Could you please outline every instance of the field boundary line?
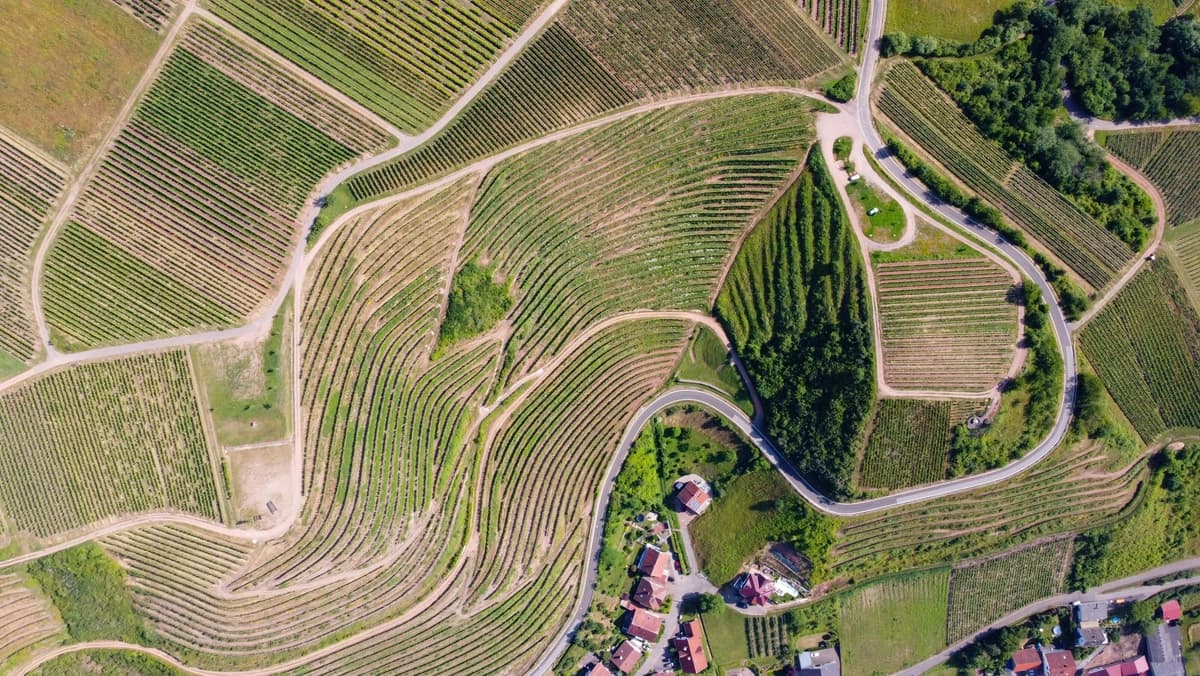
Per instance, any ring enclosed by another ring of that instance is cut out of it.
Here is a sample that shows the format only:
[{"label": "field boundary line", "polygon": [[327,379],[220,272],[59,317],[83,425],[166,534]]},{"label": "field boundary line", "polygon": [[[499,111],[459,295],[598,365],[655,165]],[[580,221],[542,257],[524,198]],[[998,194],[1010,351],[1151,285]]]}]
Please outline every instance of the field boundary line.
[{"label": "field boundary line", "polygon": [[166,61],[177,47],[181,33],[195,9],[194,0],[189,0],[165,36],[157,51],[101,141],[96,147],[61,200],[53,218],[40,235],[40,239],[31,267],[31,285],[32,313],[39,337],[46,356],[44,363],[57,362],[62,354],[52,344],[49,326],[42,303],[41,279],[44,271],[46,257],[58,234],[74,211],[74,207],[85,187],[92,180],[120,134],[126,127],[137,106],[158,77]]},{"label": "field boundary line", "polygon": [[70,175],[70,169],[62,162],[4,125],[0,125],[0,139],[32,157],[61,176],[66,177]]},{"label": "field boundary line", "polygon": [[196,7],[193,12],[195,16],[211,23],[227,33],[239,43],[253,52],[268,59],[309,86],[328,96],[393,136],[400,142],[411,137],[363,105],[264,45],[240,30],[206,8]]}]

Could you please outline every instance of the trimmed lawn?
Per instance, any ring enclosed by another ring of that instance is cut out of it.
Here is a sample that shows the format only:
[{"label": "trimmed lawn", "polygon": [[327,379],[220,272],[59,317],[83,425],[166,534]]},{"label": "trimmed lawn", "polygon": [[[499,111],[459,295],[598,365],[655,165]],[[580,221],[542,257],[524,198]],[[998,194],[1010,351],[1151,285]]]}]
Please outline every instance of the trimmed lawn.
[{"label": "trimmed lawn", "polygon": [[[899,204],[877,189],[869,185],[862,179],[846,185],[846,189],[853,202],[853,206],[859,214],[866,236],[875,242],[890,243],[899,240],[904,233],[905,223],[904,213]],[[868,215],[872,209],[880,210],[873,215]]]},{"label": "trimmed lawn", "polygon": [[6,0],[0,3],[0,123],[69,164],[82,157],[102,136],[133,89],[157,49],[161,37],[108,0]]},{"label": "trimmed lawn", "polygon": [[949,576],[949,568],[894,577],[864,586],[846,596],[843,603],[841,624],[842,656],[845,673],[862,674],[893,673],[922,660],[940,651],[945,645]]}]

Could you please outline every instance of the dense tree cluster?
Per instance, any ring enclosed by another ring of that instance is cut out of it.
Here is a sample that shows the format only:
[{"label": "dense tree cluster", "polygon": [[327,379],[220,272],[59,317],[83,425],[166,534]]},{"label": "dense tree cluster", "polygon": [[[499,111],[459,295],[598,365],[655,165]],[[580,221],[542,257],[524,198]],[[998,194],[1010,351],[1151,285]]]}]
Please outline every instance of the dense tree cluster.
[{"label": "dense tree cluster", "polygon": [[856,444],[874,400],[874,361],[865,275],[852,233],[819,152],[811,152],[808,169],[786,193],[741,248],[716,307],[766,404],[767,430],[800,471],[824,489],[845,497],[853,468]]},{"label": "dense tree cluster", "polygon": [[1063,120],[1063,84],[1069,86],[1073,98],[1090,116],[1142,120],[1200,113],[1200,26],[1192,16],[1178,17],[1159,28],[1145,7],[1128,10],[1097,0],[1065,0],[1049,5],[1025,1],[996,14],[996,22],[977,43],[961,44],[894,33],[884,38],[884,53],[932,57],[952,55],[972,57],[959,59],[926,58],[918,63],[983,131],[1135,249],[1144,245],[1155,216],[1146,195],[1108,165],[1100,148],[1086,139],[1079,124]]},{"label": "dense tree cluster", "polygon": [[449,345],[461,339],[482,333],[496,324],[511,308],[513,302],[506,285],[495,283],[493,268],[479,265],[472,261],[463,266],[453,278],[446,314],[439,336],[439,347]]}]

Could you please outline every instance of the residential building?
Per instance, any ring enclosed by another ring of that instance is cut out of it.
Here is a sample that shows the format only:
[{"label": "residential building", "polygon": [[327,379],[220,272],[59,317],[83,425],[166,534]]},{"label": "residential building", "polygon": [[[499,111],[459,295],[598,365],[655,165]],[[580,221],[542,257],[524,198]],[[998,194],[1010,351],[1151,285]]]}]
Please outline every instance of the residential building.
[{"label": "residential building", "polygon": [[694,619],[681,624],[679,635],[672,639],[671,643],[677,654],[680,668],[684,673],[695,674],[703,672],[708,666],[707,658],[703,646],[703,630],[699,619]]},{"label": "residential building", "polygon": [[602,663],[595,663],[588,672],[589,676],[614,676],[613,672],[606,666]]},{"label": "residential building", "polygon": [[1108,602],[1101,601],[1099,602],[1075,602],[1074,607],[1074,612],[1076,623],[1076,645],[1082,647],[1093,647],[1108,643],[1107,635],[1103,628],[1101,623],[1107,620],[1110,608]]},{"label": "residential building", "polygon": [[1155,676],[1185,676],[1184,664],[1182,654],[1182,640],[1180,627],[1175,624],[1160,624],[1155,631],[1146,636],[1146,650],[1151,673]]},{"label": "residential building", "polygon": [[840,676],[841,672],[840,665],[840,660],[836,649],[827,648],[825,649],[800,652],[797,656],[797,664],[796,675],[801,676]]},{"label": "residential building", "polygon": [[1086,672],[1086,676],[1149,676],[1150,672],[1149,664],[1145,656],[1138,656],[1124,661],[1090,669]]},{"label": "residential building", "polygon": [[698,515],[703,514],[711,502],[711,496],[706,486],[701,486],[699,482],[692,480],[683,483],[677,495],[677,499],[682,506],[693,514]]},{"label": "residential building", "polygon": [[736,579],[733,586],[738,592],[740,597],[748,603],[754,605],[766,605],[775,591],[774,584],[772,580],[759,572],[744,573]]},{"label": "residential building", "polygon": [[1042,657],[1036,647],[1029,647],[1014,652],[1011,656],[1006,670],[1015,676],[1041,676],[1043,665]]},{"label": "residential building", "polygon": [[627,614],[625,626],[625,631],[627,635],[643,639],[650,642],[656,641],[662,625],[662,619],[656,615],[640,608],[632,608]]},{"label": "residential building", "polygon": [[625,640],[613,651],[611,656],[612,662],[618,670],[629,675],[633,672],[642,655],[641,651],[629,640]]},{"label": "residential building", "polygon": [[640,605],[651,610],[659,610],[665,602],[668,591],[666,583],[661,580],[652,577],[642,576],[634,590],[633,600]]},{"label": "residential building", "polygon": [[652,545],[646,545],[637,562],[637,570],[646,576],[660,580],[666,580],[672,565],[672,555]]},{"label": "residential building", "polygon": [[1072,651],[1060,650],[1043,650],[1042,655],[1043,662],[1042,667],[1045,676],[1075,676],[1076,670],[1076,663]]},{"label": "residential building", "polygon": [[1175,599],[1171,599],[1160,606],[1160,613],[1161,619],[1165,622],[1176,622],[1182,619],[1182,609],[1179,601]]}]

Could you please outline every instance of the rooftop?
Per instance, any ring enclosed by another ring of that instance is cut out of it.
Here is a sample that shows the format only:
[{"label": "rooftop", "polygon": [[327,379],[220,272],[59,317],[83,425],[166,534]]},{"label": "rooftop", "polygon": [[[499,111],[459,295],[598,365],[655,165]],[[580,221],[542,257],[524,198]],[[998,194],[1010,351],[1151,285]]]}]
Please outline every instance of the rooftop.
[{"label": "rooftop", "polygon": [[639,572],[650,577],[665,580],[670,569],[672,555],[652,545],[647,545],[638,559],[637,568]]}]

